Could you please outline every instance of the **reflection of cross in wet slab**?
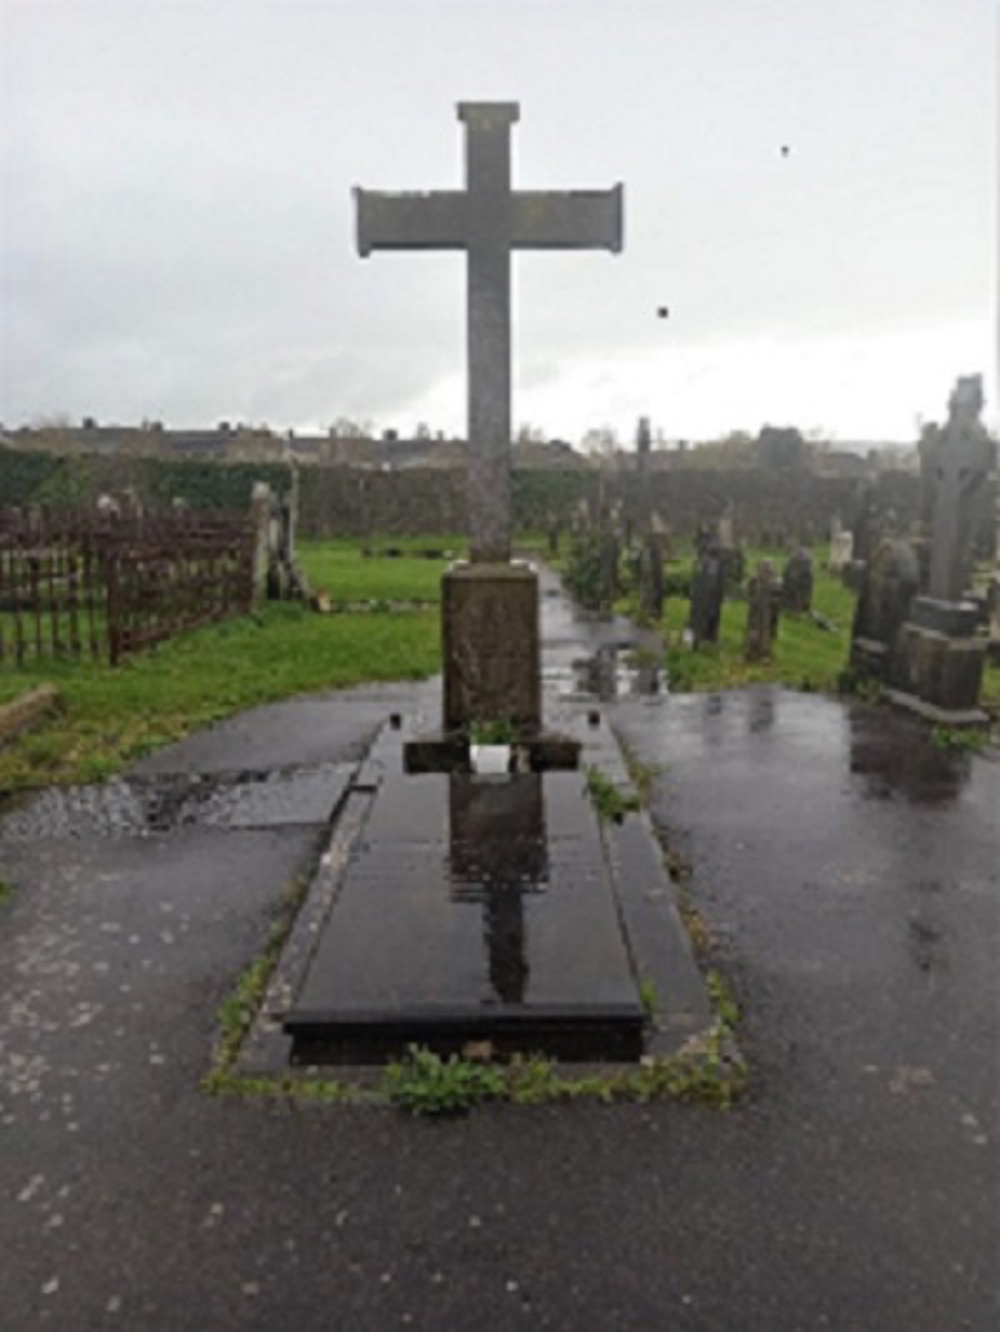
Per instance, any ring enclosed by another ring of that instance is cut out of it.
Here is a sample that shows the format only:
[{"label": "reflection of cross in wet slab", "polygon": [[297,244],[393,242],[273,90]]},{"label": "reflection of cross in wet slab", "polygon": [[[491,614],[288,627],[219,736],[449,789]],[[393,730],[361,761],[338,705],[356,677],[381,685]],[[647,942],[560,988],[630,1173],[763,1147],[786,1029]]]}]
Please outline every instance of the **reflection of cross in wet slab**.
[{"label": "reflection of cross in wet slab", "polygon": [[606,191],[539,192],[510,190],[510,125],[518,120],[519,108],[515,103],[460,103],[457,114],[466,127],[466,190],[419,193],[386,193],[356,189],[359,254],[366,256],[374,249],[463,249],[468,254],[468,388],[469,510],[472,559],[481,562],[505,562],[510,556],[511,332],[510,259],[512,249],[622,248],[622,186]]},{"label": "reflection of cross in wet slab", "polygon": [[449,855],[453,897],[457,901],[479,903],[483,907],[490,982],[495,998],[506,1005],[523,1003],[529,977],[524,914],[524,896],[544,889],[549,874],[541,774],[520,774],[506,781],[480,780],[463,773],[452,773],[449,779]]}]

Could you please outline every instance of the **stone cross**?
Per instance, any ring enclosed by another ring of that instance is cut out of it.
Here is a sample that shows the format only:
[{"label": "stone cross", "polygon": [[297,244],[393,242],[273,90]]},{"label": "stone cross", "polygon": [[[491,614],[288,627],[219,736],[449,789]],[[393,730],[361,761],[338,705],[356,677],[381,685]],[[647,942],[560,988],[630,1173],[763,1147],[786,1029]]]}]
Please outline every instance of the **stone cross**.
[{"label": "stone cross", "polygon": [[520,118],[517,103],[459,103],[458,117],[466,127],[466,190],[413,193],[387,193],[355,189],[358,250],[363,257],[378,249],[459,249],[467,253],[469,505],[472,559],[477,562],[506,562],[510,557],[511,333],[510,265],[512,249],[605,248],[617,253],[622,247],[622,185],[607,191],[540,192],[511,190],[510,126]]},{"label": "stone cross", "polygon": [[970,499],[973,493],[984,481],[989,469],[991,448],[986,432],[979,419],[983,404],[981,376],[971,376],[958,379],[949,402],[949,419],[942,436],[937,440],[932,465],[933,502],[929,588],[929,597],[945,601],[960,601],[964,590],[966,551],[969,541]]}]

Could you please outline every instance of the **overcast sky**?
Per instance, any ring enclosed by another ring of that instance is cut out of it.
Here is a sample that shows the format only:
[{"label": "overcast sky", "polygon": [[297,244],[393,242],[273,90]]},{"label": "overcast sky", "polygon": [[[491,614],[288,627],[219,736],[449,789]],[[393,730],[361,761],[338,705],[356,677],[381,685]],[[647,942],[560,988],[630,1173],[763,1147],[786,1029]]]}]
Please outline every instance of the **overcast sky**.
[{"label": "overcast sky", "polygon": [[465,433],[464,260],[458,253],[378,253],[362,261],[355,251],[351,186],[408,191],[462,186],[462,137],[454,106],[461,100],[513,100],[522,108],[514,134],[514,185],[537,189],[625,187],[625,252],[519,253],[514,264],[514,420],[571,440],[606,424],[630,441],[641,414],[671,437],[704,438],[773,421],[848,439],[914,439],[919,417],[941,419],[956,375],[985,374],[988,421],[997,422],[997,0],[286,0],[0,0],[2,190],[0,418],[8,427],[62,414],[118,423],[161,418],[168,426],[208,425],[225,418],[307,431],[347,415],[408,433],[416,424]]}]

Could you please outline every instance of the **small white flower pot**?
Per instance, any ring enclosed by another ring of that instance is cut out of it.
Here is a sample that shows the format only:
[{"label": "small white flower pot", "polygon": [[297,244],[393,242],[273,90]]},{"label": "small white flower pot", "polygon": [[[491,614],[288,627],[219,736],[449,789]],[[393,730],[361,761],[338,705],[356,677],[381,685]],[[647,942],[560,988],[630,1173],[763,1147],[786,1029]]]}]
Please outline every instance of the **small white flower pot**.
[{"label": "small white flower pot", "polygon": [[469,749],[470,757],[470,765],[473,772],[479,775],[506,775],[510,772],[511,756],[511,746],[507,744],[472,744]]}]

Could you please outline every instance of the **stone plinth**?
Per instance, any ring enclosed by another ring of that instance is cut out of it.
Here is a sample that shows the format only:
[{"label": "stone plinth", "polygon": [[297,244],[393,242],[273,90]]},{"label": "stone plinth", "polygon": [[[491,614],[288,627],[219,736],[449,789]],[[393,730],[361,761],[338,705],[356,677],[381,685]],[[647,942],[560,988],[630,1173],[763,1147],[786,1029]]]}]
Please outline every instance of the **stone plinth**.
[{"label": "stone plinth", "polygon": [[909,621],[915,626],[953,637],[967,638],[974,634],[979,618],[979,609],[972,601],[949,601],[921,595],[915,599],[910,610]]},{"label": "stone plinth", "polygon": [[443,724],[446,730],[462,729],[475,722],[508,721],[517,729],[530,731],[541,726],[541,689],[538,588],[537,576],[527,565],[478,563],[455,565],[442,579],[442,619],[444,686]]},{"label": "stone plinth", "polygon": [[902,644],[908,679],[906,689],[888,691],[892,700],[934,721],[956,725],[981,723],[988,719],[978,705],[986,648],[985,639],[970,637],[956,637],[911,621],[902,628]]}]

